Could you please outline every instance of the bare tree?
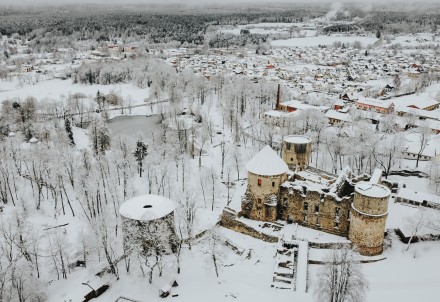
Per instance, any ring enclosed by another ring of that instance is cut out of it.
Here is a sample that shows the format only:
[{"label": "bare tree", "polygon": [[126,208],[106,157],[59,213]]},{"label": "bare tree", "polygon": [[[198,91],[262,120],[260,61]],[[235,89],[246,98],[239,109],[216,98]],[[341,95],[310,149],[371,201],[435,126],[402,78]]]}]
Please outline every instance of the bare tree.
[{"label": "bare tree", "polygon": [[391,170],[402,153],[404,148],[404,143],[402,134],[396,133],[398,134],[392,134],[388,136],[382,136],[380,140],[373,149],[373,155],[376,161],[382,168],[384,172],[386,178],[387,178]]},{"label": "bare tree", "polygon": [[321,270],[319,275],[320,277],[315,288],[315,294],[318,301],[343,302],[360,302],[365,301],[365,294],[368,287],[368,284],[362,273],[360,265],[356,260],[354,251],[348,248],[341,248],[336,250],[328,257],[327,262]]},{"label": "bare tree", "polygon": [[209,174],[209,177],[212,183],[212,197],[211,208],[212,212],[214,210],[215,200],[215,193],[216,181],[218,177],[215,171],[214,167],[211,167]]},{"label": "bare tree", "polygon": [[209,234],[207,238],[208,242],[205,249],[204,254],[208,254],[208,261],[211,262],[214,267],[215,272],[217,277],[219,277],[219,271],[220,265],[222,265],[222,261],[224,257],[222,250],[222,244],[220,236],[217,231],[218,230],[214,228]]},{"label": "bare tree", "polygon": [[425,209],[419,208],[419,211],[414,215],[407,219],[407,225],[410,231],[411,231],[411,235],[408,241],[405,251],[408,251],[410,246],[414,238],[424,225],[426,221]]},{"label": "bare tree", "polygon": [[429,128],[424,126],[418,128],[419,130],[417,131],[419,136],[418,138],[418,142],[419,150],[417,154],[416,167],[417,168],[418,168],[420,157],[421,159],[422,154],[427,146],[429,141],[430,135],[432,132],[433,131]]},{"label": "bare tree", "polygon": [[439,194],[440,192],[440,162],[433,160],[430,165],[429,175],[430,179],[430,183],[433,185],[433,189],[434,193]]},{"label": "bare tree", "polygon": [[196,200],[190,191],[186,191],[180,201],[180,207],[181,217],[183,218],[183,222],[187,237],[189,249],[191,250],[192,246],[192,241],[194,234],[193,234],[195,219],[196,221],[197,205]]}]

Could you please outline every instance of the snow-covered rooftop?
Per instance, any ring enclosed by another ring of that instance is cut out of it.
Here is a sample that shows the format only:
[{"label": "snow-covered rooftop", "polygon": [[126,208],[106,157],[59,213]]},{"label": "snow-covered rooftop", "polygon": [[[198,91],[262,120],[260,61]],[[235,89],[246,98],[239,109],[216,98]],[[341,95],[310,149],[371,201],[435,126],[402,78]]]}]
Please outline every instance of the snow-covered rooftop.
[{"label": "snow-covered rooftop", "polygon": [[272,110],[268,111],[263,113],[265,114],[262,114],[266,116],[277,117],[291,117],[295,116],[299,114],[300,113],[296,111],[292,112],[288,112],[277,110]]},{"label": "snow-covered rooftop", "polygon": [[440,120],[440,112],[438,111],[431,111],[402,106],[398,106],[396,110],[397,112],[408,113],[416,116],[423,117],[435,120]]},{"label": "snow-covered rooftop", "polygon": [[397,106],[406,107],[414,106],[420,109],[429,108],[427,107],[435,106],[439,104],[439,102],[433,99],[428,96],[420,96],[408,95],[410,96],[405,96],[396,98],[389,100],[392,102]]},{"label": "snow-covered rooftop", "polygon": [[370,99],[366,98],[366,99],[356,101],[358,102],[356,103],[362,104],[384,108],[388,108],[392,106],[392,102],[388,101],[389,100],[374,99]]},{"label": "snow-covered rooftop", "polygon": [[135,197],[123,203],[120,208],[119,211],[121,215],[127,218],[143,221],[149,221],[158,219],[163,217],[174,211],[175,205],[173,201],[165,197],[151,194],[152,195],[144,195]]},{"label": "snow-covered rooftop", "polygon": [[352,120],[352,118],[350,114],[334,110],[330,110],[325,113],[325,116],[328,118],[344,121],[347,122],[351,122]]},{"label": "snow-covered rooftop", "polygon": [[382,185],[369,183],[370,182],[359,182],[355,187],[355,191],[365,196],[377,198],[383,198],[388,196],[392,193],[391,192],[388,188]]},{"label": "snow-covered rooftop", "polygon": [[278,175],[286,173],[289,170],[287,165],[270,146],[267,145],[254,156],[246,165],[246,169],[253,174],[269,176],[270,175]]},{"label": "snow-covered rooftop", "polygon": [[289,135],[284,137],[284,141],[288,143],[297,144],[307,144],[311,142],[311,140],[309,137],[300,135]]}]

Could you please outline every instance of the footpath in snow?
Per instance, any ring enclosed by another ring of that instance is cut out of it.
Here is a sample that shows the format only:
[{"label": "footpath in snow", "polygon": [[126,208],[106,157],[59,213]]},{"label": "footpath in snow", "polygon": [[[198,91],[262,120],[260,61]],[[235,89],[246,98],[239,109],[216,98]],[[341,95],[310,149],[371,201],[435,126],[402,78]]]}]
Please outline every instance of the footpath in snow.
[{"label": "footpath in snow", "polygon": [[300,292],[306,292],[307,290],[307,282],[308,260],[308,256],[307,258],[308,250],[308,242],[304,241],[296,240],[295,241],[298,245],[298,262],[297,267],[298,267],[297,271],[296,286],[296,290]]},{"label": "footpath in snow", "polygon": [[275,269],[273,286],[277,288],[291,289],[300,292],[305,293],[307,289],[308,259],[308,242],[306,241],[294,239],[298,226],[297,224],[287,224],[282,230],[282,240],[280,241],[280,245],[277,250],[277,265]]}]

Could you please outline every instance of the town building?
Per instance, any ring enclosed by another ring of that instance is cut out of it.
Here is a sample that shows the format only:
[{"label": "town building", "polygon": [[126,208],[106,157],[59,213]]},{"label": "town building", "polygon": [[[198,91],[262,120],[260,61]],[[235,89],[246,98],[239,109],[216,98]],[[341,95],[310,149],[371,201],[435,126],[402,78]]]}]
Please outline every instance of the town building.
[{"label": "town building", "polygon": [[394,108],[394,104],[391,102],[387,100],[375,99],[364,99],[362,100],[358,100],[356,103],[356,107],[359,109],[369,111],[374,111],[378,113],[387,114],[393,112]]}]

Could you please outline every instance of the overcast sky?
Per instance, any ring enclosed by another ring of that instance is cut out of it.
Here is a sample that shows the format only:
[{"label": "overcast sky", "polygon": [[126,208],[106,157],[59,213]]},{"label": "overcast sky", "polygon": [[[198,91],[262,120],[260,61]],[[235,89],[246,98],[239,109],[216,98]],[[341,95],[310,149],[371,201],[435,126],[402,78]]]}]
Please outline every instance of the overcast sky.
[{"label": "overcast sky", "polygon": [[13,4],[17,5],[32,4],[80,4],[88,3],[93,4],[117,4],[162,3],[176,3],[189,4],[187,3],[203,4],[212,3],[219,4],[227,2],[232,3],[242,2],[243,3],[281,3],[279,2],[288,3],[299,3],[322,2],[326,3],[347,2],[362,2],[360,3],[371,2],[385,3],[392,2],[408,2],[412,3],[423,2],[440,3],[440,0],[423,0],[419,1],[413,0],[354,0],[345,1],[325,0],[237,0],[168,0],[0,0],[0,4]]}]

